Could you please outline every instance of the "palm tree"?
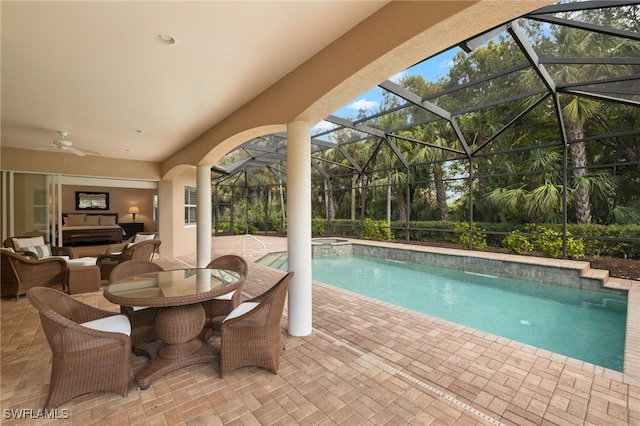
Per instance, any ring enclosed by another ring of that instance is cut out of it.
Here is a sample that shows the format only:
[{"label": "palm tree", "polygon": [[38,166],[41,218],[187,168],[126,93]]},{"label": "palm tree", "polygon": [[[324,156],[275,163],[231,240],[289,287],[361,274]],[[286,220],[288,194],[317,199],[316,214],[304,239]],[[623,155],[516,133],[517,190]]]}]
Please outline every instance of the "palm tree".
[{"label": "palm tree", "polygon": [[[563,113],[570,140],[570,151],[573,168],[574,190],[573,194],[575,206],[576,222],[581,223],[590,223],[592,219],[591,210],[591,196],[592,188],[590,184],[593,180],[586,179],[588,162],[587,149],[584,141],[585,133],[585,123],[596,116],[600,108],[600,104],[590,99],[576,96],[560,95],[561,104],[564,104]],[[614,37],[601,37],[594,33],[564,27],[560,27],[554,34],[557,40],[558,54],[564,57],[589,57],[594,55],[594,49],[604,53],[618,48]],[[564,82],[575,81],[581,79],[587,80],[610,75],[620,70],[613,70],[606,66],[599,66],[595,68],[569,66],[560,67],[554,75],[555,81]]]},{"label": "palm tree", "polygon": [[411,150],[407,155],[411,162],[428,163],[430,172],[432,173],[434,184],[439,215],[441,221],[449,221],[449,210],[447,202],[447,195],[444,181],[445,173],[443,162],[446,158],[446,151],[437,147],[439,146],[445,148],[449,146],[448,140],[441,136],[441,128],[445,123],[432,123],[429,125],[422,125],[405,132],[404,135],[412,139],[428,143],[431,145],[423,145],[414,143]]},{"label": "palm tree", "polygon": [[[516,157],[511,161],[503,161],[502,167],[512,175],[513,184],[509,186],[497,188],[489,192],[485,198],[499,209],[515,218],[524,218],[527,222],[540,223],[556,223],[562,221],[562,196],[561,155],[557,149],[534,149],[527,152],[523,161]],[[526,175],[520,174],[521,178],[517,179],[518,173],[526,172],[540,172]]]}]

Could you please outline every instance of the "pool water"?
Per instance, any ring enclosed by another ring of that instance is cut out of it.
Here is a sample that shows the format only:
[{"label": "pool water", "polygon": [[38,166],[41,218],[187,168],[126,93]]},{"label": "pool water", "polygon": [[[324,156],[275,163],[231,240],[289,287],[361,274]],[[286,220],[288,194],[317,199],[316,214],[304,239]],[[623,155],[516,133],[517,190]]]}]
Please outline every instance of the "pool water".
[{"label": "pool water", "polygon": [[[413,310],[588,362],[622,372],[626,321],[627,299],[622,296],[538,283],[469,273],[462,271],[354,255],[336,257],[332,256],[313,257],[311,274],[315,280]],[[270,266],[286,270],[286,253],[283,258],[271,261]]]}]

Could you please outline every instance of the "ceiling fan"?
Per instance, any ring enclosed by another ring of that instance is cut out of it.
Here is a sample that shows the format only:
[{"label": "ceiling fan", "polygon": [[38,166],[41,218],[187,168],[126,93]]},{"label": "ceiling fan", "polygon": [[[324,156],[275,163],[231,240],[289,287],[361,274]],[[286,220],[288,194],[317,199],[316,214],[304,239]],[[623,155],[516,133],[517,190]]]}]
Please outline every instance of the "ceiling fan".
[{"label": "ceiling fan", "polygon": [[87,154],[98,155],[102,155],[99,153],[94,151],[86,150],[74,147],[72,142],[64,138],[68,137],[68,132],[64,131],[57,131],[60,135],[60,139],[55,139],[51,146],[60,150],[72,153],[79,156],[86,156]]}]

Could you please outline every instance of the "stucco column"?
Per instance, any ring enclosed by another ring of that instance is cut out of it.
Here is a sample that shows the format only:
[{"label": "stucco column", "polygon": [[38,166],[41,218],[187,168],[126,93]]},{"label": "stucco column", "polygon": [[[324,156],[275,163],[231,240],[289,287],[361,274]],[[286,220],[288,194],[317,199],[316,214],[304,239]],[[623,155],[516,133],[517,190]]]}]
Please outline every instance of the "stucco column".
[{"label": "stucco column", "polygon": [[210,166],[202,165],[198,165],[196,179],[197,191],[196,221],[197,219],[197,267],[204,268],[211,260],[211,231],[212,221],[211,182],[211,170]]},{"label": "stucco column", "polygon": [[295,275],[289,286],[288,303],[288,333],[293,336],[304,336],[310,334],[312,330],[312,294],[311,251],[311,124],[297,121],[288,124],[287,135],[287,219],[288,255],[288,269],[294,271]]}]

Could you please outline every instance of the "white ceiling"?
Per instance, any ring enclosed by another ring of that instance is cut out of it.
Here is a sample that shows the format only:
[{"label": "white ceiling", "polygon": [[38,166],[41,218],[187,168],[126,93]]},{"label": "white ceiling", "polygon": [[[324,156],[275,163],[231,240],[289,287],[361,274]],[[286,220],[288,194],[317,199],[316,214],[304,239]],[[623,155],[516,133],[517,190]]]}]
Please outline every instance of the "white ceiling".
[{"label": "white ceiling", "polygon": [[[59,137],[57,131],[66,130],[75,147],[99,152],[104,157],[153,161],[164,160],[305,61],[386,3],[363,1],[194,1],[86,1],[3,1],[1,6],[1,145],[30,149],[44,149]],[[175,37],[176,45],[161,44],[154,36],[161,31]]]}]

